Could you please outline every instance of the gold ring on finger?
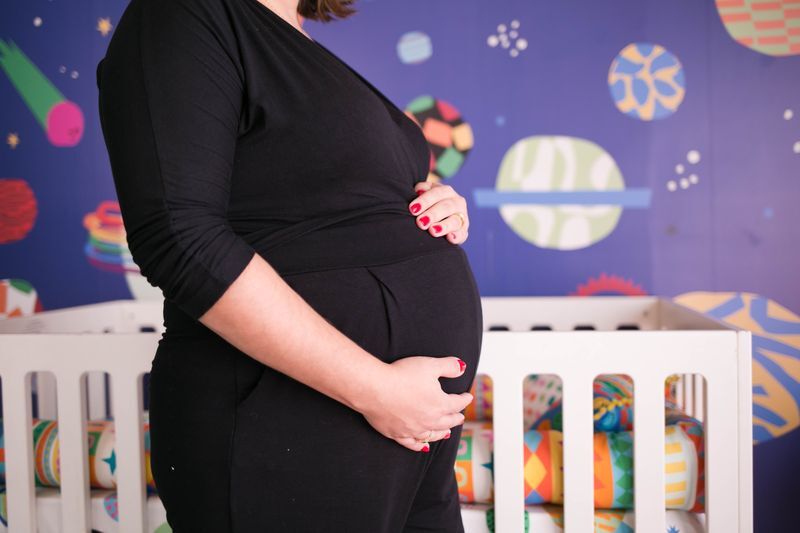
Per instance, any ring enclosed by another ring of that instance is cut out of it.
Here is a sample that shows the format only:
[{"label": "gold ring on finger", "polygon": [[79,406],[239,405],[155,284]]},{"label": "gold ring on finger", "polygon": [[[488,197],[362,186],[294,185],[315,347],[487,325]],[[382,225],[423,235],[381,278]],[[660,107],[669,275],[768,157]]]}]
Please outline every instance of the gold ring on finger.
[{"label": "gold ring on finger", "polygon": [[466,219],[464,214],[460,212],[456,212],[454,216],[458,216],[461,222],[459,229],[463,228],[466,224]]}]

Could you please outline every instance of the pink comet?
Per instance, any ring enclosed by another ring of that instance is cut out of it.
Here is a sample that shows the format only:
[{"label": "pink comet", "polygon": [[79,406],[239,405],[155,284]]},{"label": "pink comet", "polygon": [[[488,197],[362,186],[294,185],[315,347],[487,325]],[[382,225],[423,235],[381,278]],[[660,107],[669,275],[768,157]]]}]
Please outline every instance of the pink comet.
[{"label": "pink comet", "polygon": [[49,111],[47,115],[47,136],[52,145],[59,147],[71,147],[77,145],[81,140],[84,129],[84,116],[81,109],[77,104],[65,100],[54,105]]}]

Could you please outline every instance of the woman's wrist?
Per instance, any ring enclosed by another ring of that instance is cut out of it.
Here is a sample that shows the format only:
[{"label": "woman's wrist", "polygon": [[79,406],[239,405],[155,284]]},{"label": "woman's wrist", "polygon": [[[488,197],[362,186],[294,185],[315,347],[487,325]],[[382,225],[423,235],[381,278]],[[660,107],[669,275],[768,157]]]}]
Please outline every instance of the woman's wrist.
[{"label": "woman's wrist", "polygon": [[390,382],[389,377],[390,365],[365,351],[366,356],[363,366],[354,372],[352,376],[342,388],[340,401],[352,409],[362,414],[371,410],[379,399],[382,393]]}]

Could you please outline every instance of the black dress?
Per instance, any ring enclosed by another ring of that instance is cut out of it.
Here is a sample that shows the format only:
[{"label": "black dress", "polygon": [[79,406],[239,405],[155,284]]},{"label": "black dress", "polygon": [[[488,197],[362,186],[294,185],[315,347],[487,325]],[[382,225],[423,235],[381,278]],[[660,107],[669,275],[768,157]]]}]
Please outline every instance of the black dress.
[{"label": "black dress", "polygon": [[229,287],[257,252],[321,315],[374,356],[388,362],[410,355],[459,356],[469,365],[463,377],[440,380],[446,392],[466,392],[473,381],[481,344],[482,321],[479,295],[464,251],[459,247],[419,229],[408,209],[414,184],[426,178],[430,154],[418,125],[329,50],[308,38],[256,0],[133,0],[123,15],[97,72],[100,116],[131,254],[150,283],[163,290],[165,328],[152,364],[150,416],[153,474],[171,526],[177,532],[339,532],[462,531],[454,467],[461,426],[454,428],[451,439],[432,443],[430,454],[410,451],[375,431],[359,413],[244,354],[197,321]]}]

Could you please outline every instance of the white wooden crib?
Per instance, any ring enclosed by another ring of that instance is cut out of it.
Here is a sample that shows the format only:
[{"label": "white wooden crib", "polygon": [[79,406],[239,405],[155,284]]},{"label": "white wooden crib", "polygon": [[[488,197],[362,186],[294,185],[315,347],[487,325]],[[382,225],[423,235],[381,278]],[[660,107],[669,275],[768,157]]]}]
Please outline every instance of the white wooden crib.
[{"label": "white wooden crib", "polygon": [[[685,375],[679,384],[679,398],[688,413],[704,421],[706,444],[706,526],[708,533],[752,532],[751,336],[666,300],[653,297],[530,297],[482,298],[486,330],[485,334],[478,372],[492,377],[494,401],[494,499],[496,532],[503,533],[523,532],[523,379],[530,374],[555,374],[561,378],[563,390],[565,531],[579,533],[594,531],[593,494],[593,381],[598,374],[627,374],[634,379],[635,402],[634,423],[635,518],[639,532],[664,532],[664,379],[671,374]],[[145,493],[142,418],[142,375],[148,372],[162,328],[161,303],[126,300],[39,313],[33,316],[0,321],[0,355],[9,529],[12,533],[38,531],[33,469],[31,378],[35,375],[39,417],[57,416],[59,425],[62,531],[66,533],[90,531],[86,420],[114,413],[116,437],[119,532],[145,532]],[[464,520],[467,532],[476,519],[465,509]],[[105,371],[110,377],[110,407],[107,403]]]}]

